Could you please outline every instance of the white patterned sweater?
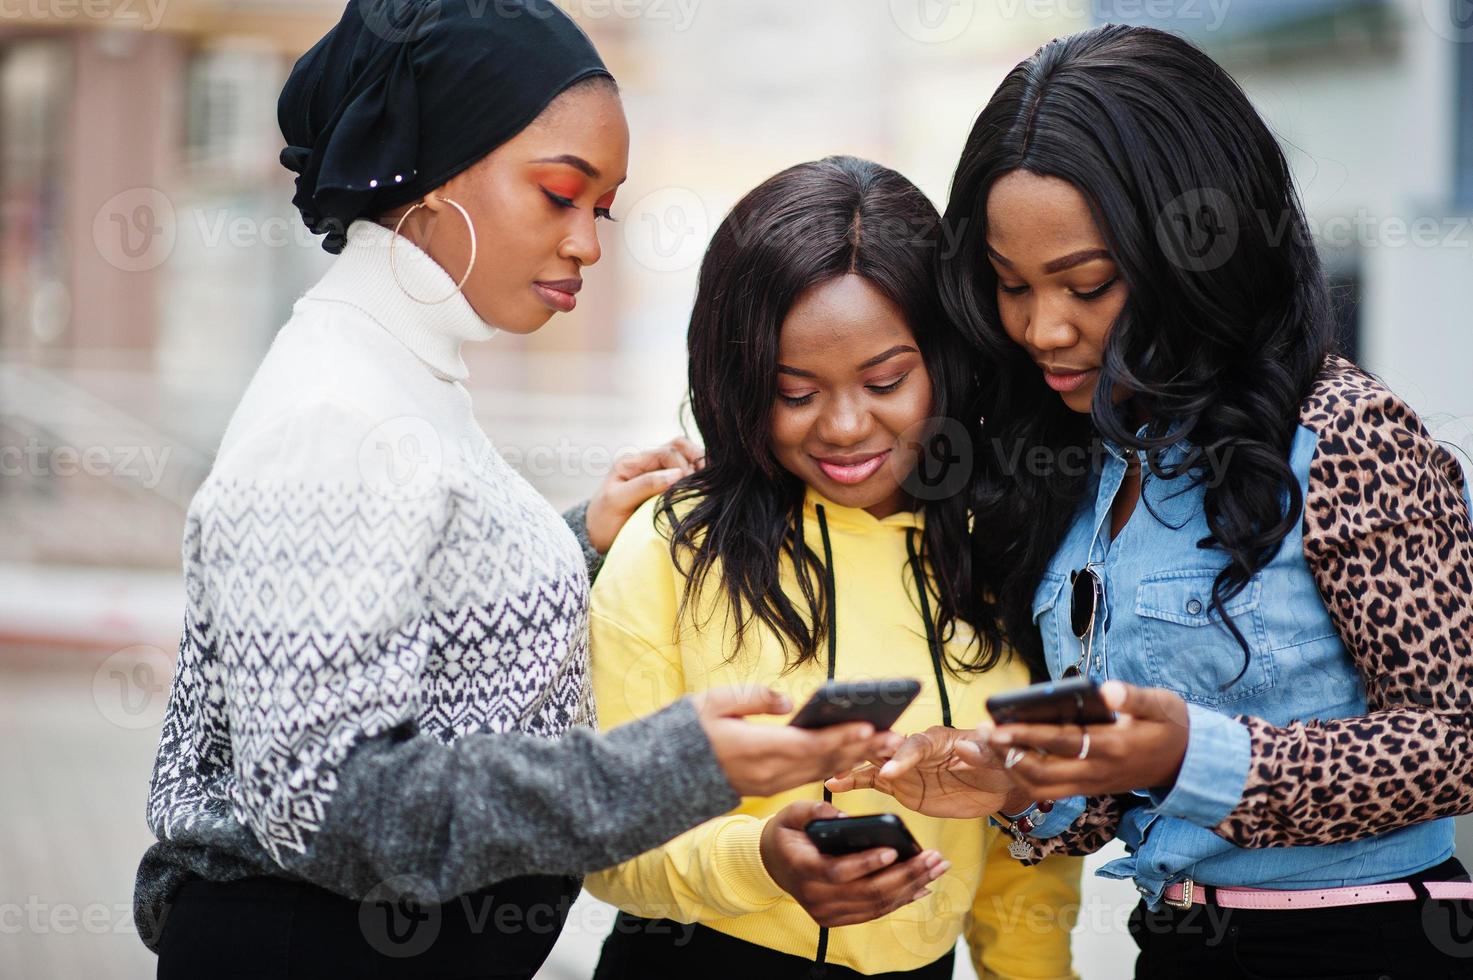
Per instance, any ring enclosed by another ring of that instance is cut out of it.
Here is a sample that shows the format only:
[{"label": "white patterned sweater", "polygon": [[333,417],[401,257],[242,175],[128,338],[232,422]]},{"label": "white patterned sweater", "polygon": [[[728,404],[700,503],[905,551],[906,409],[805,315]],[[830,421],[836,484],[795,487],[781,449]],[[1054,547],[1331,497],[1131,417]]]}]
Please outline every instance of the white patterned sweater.
[{"label": "white patterned sweater", "polygon": [[[357,221],[331,270],[297,304],[257,371],[224,434],[214,467],[188,508],[183,552],[186,589],[185,627],[148,801],[148,823],[159,840],[140,866],[134,913],[146,943],[154,947],[172,890],[189,874],[225,880],[265,872],[301,878],[356,896],[396,873],[419,874],[448,898],[521,873],[582,873],[644,849],[736,804],[688,705],[615,753],[586,731],[578,741],[547,742],[595,721],[587,663],[588,572],[584,550],[562,517],[500,456],[474,419],[460,346],[494,334],[461,296],[432,306],[413,301],[450,294],[454,283],[429,256],[376,223]],[[694,796],[655,820],[642,803],[621,819],[610,812],[627,793]],[[525,838],[557,833],[560,820],[578,840],[534,846]],[[389,242],[394,242],[397,281],[388,268]]]}]

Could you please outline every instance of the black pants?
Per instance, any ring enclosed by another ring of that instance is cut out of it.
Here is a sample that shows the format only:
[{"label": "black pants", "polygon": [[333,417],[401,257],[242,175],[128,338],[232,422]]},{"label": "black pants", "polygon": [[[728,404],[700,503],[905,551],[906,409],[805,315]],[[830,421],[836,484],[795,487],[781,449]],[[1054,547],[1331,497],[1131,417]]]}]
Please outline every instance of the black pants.
[{"label": "black pants", "polygon": [[816,964],[810,959],[786,954],[698,925],[684,924],[665,919],[644,919],[621,912],[604,946],[593,980],[762,980],[941,980],[950,980],[954,970],[954,951],[933,963],[913,971],[865,975],[839,965]]},{"label": "black pants", "polygon": [[268,876],[221,883],[195,879],[181,887],[169,909],[160,940],[158,980],[489,980],[493,978],[532,978],[552,948],[581,885],[577,878],[533,877],[513,879],[441,904],[423,904],[384,892],[358,902],[308,884]]},{"label": "black pants", "polygon": [[[1142,901],[1130,916],[1129,930],[1140,950],[1136,966],[1136,980],[1214,980],[1219,977],[1246,980],[1444,980],[1473,977],[1473,901],[1431,901],[1424,896],[1421,900],[1321,909],[1287,910],[1224,909],[1210,904],[1180,910],[1165,906],[1151,913]],[[1399,880],[1408,882],[1468,880],[1468,874],[1456,857],[1434,867]]]}]

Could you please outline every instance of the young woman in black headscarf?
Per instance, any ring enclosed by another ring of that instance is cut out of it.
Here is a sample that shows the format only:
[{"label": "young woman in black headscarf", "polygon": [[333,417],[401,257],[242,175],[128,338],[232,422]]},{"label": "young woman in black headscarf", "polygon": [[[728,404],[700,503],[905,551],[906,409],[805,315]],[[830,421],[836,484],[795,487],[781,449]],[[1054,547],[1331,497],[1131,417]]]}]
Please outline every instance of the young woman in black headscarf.
[{"label": "young woman in black headscarf", "polygon": [[211,472],[189,507],[183,552],[187,597],[184,634],[150,790],[148,821],[158,839],[138,868],[134,915],[144,941],[160,954],[159,977],[531,977],[552,947],[584,872],[621,862],[737,805],[740,796],[778,793],[893,748],[894,737],[851,725],[819,732],[744,723],[739,716],[790,708],[772,692],[715,691],[598,738],[586,664],[589,568],[634,507],[690,467],[684,445],[614,475],[587,510],[570,515],[585,543],[501,457],[473,418],[460,346],[502,330],[529,334],[575,303],[583,269],[600,258],[596,226],[625,176],[629,135],[614,82],[585,35],[548,0],[351,1],[338,25],[298,62],[279,100],[285,164],[298,174],[295,205],[338,260],[295,306],[232,416]]}]

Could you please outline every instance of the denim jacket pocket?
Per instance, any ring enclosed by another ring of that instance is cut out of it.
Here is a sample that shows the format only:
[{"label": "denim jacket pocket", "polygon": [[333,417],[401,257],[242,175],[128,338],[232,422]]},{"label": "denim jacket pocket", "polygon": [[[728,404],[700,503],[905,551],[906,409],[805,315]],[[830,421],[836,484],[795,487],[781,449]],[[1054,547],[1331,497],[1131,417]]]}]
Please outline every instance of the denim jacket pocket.
[{"label": "denim jacket pocket", "polygon": [[[1063,576],[1057,573],[1050,572],[1045,574],[1035,594],[1032,609],[1032,618],[1042,640],[1046,662],[1051,677],[1058,678],[1065,667],[1073,663],[1078,658],[1066,656],[1064,646],[1065,636],[1072,642],[1074,637],[1064,629],[1064,617],[1068,611]],[[1065,603],[1064,608],[1059,608],[1059,602]]]},{"label": "denim jacket pocket", "polygon": [[1209,609],[1216,570],[1187,569],[1159,572],[1143,577],[1137,589],[1135,610],[1153,684],[1175,692],[1188,701],[1211,706],[1227,704],[1259,695],[1273,686],[1274,663],[1266,643],[1261,601],[1262,581],[1256,576],[1225,608],[1253,652],[1244,670],[1244,652],[1220,617]]}]

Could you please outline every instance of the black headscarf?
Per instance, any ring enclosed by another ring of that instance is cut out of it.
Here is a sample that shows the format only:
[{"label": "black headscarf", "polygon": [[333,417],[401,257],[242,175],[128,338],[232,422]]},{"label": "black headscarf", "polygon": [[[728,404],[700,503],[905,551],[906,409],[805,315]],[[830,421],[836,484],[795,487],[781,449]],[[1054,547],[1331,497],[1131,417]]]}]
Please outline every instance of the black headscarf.
[{"label": "black headscarf", "polygon": [[564,89],[592,75],[610,75],[586,34],[550,0],[350,0],[339,23],[297,61],[278,101],[278,121],[288,144],[279,157],[284,166],[298,174],[293,202],[313,233],[327,235],[323,247],[332,254],[342,251],[348,226],[355,218],[372,217],[424,195],[520,132]]}]

